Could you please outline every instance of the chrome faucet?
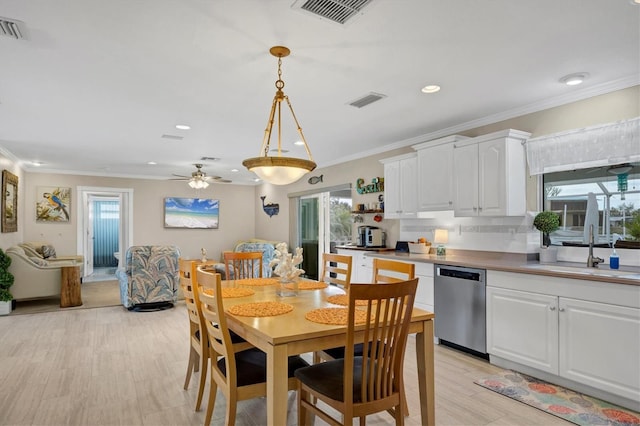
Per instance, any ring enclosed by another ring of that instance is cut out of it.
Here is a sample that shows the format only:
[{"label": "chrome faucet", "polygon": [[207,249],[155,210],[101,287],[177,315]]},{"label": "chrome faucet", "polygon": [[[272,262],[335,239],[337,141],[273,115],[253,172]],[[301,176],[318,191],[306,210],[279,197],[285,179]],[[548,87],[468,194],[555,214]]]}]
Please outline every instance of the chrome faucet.
[{"label": "chrome faucet", "polygon": [[590,226],[589,237],[589,252],[587,262],[587,266],[597,268],[599,263],[605,262],[604,261],[604,259],[597,257],[593,257],[594,235],[593,230],[595,225],[591,224]]}]

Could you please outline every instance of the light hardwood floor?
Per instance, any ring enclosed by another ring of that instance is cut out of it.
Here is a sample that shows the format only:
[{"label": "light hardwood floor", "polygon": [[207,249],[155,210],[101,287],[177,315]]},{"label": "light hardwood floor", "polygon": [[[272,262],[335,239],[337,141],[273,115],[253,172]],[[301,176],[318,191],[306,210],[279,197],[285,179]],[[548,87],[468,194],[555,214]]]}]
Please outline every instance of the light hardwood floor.
[{"label": "light hardwood floor", "polygon": [[[113,307],[0,317],[0,425],[198,425],[204,422],[204,409],[199,412],[193,410],[197,387],[197,374],[193,377],[189,391],[182,390],[188,355],[188,320],[184,302],[179,302],[172,310],[147,313],[129,312],[122,307]],[[473,384],[475,379],[500,371],[484,361],[444,347],[436,347],[436,422],[440,425],[539,425],[568,424],[562,420]],[[410,338],[407,350],[405,372],[410,415],[405,422],[409,425],[420,425],[420,419],[415,362],[414,338]],[[239,402],[237,424],[257,426],[266,422],[266,410],[264,398]],[[218,395],[212,425],[224,424],[224,396]],[[367,417],[367,424],[374,425],[390,424],[393,419],[386,413]],[[289,424],[295,424],[295,393],[291,392],[289,398]]]}]

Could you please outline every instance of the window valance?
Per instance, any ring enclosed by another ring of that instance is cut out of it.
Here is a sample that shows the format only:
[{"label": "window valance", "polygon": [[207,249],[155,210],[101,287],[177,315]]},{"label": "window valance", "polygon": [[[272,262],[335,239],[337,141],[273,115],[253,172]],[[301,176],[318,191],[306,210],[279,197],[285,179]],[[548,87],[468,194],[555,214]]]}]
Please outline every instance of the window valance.
[{"label": "window valance", "polygon": [[530,139],[526,143],[527,162],[531,176],[545,173],[605,166],[629,162],[640,162],[640,117],[630,119],[562,132]]}]

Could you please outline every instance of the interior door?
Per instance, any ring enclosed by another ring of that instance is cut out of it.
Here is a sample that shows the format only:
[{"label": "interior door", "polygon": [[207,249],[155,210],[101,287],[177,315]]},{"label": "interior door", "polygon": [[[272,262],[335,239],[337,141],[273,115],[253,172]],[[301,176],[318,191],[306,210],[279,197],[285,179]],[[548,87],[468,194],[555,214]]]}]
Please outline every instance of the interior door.
[{"label": "interior door", "polygon": [[78,203],[78,219],[77,238],[77,253],[82,254],[85,260],[84,271],[85,277],[93,273],[94,238],[93,219],[95,215],[93,200],[97,198],[118,200],[119,204],[118,241],[118,248],[119,258],[122,259],[127,248],[133,244],[133,190],[128,188],[123,189],[119,188],[101,187],[78,187],[78,198],[82,201]]}]

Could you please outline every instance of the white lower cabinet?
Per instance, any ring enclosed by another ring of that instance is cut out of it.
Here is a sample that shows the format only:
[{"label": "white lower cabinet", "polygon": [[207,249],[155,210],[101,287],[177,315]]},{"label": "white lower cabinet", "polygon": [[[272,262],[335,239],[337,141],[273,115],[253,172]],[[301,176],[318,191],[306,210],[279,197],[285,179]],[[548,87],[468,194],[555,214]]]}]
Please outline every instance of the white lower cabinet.
[{"label": "white lower cabinet", "polygon": [[[634,401],[640,401],[640,309],[631,307],[554,295],[487,286],[487,349],[491,355],[530,367]],[[586,287],[591,297],[598,294],[594,286]],[[612,284],[601,284],[611,286],[610,292],[618,285]]]},{"label": "white lower cabinet", "polygon": [[362,250],[338,249],[338,254],[347,255],[352,257],[352,271],[351,282],[356,283],[366,283],[371,282],[372,274],[372,262],[371,258],[366,256],[366,252]]},{"label": "white lower cabinet", "polygon": [[558,335],[557,312],[557,297],[519,291],[496,288],[488,286],[486,292],[487,314],[487,351],[491,354],[554,374],[558,373]]},{"label": "white lower cabinet", "polygon": [[559,298],[559,372],[560,376],[638,401],[640,401],[640,346],[637,342],[640,337],[640,313],[638,309],[566,298]]},{"label": "white lower cabinet", "polygon": [[416,278],[418,278],[418,285],[415,298],[414,306],[429,312],[434,312],[434,265],[431,263],[415,262],[415,268]]}]

